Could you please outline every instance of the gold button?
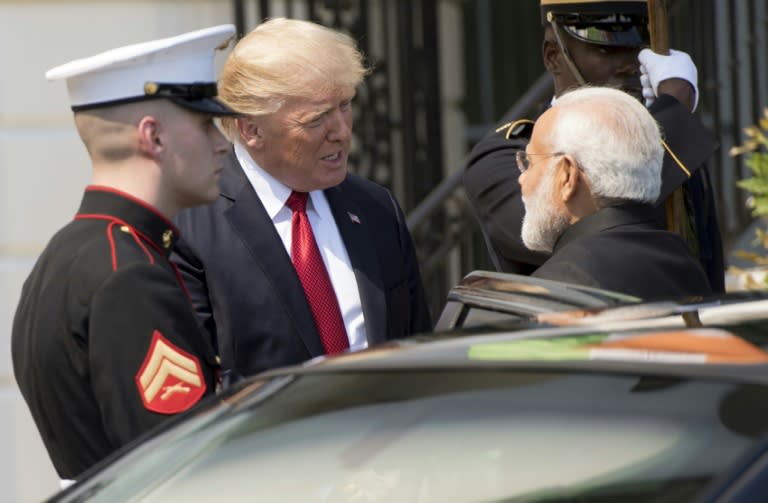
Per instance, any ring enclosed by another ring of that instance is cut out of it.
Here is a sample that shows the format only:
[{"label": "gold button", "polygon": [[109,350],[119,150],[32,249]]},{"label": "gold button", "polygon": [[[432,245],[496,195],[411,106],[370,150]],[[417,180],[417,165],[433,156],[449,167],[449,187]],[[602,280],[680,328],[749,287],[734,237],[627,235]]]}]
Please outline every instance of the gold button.
[{"label": "gold button", "polygon": [[170,229],[168,229],[163,232],[162,239],[163,248],[169,249],[172,243],[173,231]]},{"label": "gold button", "polygon": [[153,95],[157,93],[159,88],[159,86],[154,82],[149,81],[144,84],[144,91],[146,95]]}]

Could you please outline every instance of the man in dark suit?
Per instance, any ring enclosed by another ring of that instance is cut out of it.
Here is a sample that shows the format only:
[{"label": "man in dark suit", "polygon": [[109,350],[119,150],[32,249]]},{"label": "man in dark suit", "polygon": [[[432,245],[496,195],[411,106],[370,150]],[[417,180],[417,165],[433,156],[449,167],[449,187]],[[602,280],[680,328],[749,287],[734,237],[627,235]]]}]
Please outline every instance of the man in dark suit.
[{"label": "man in dark suit", "polygon": [[657,123],[641,103],[623,91],[602,87],[586,87],[561,95],[555,104],[540,117],[533,129],[530,143],[517,154],[521,192],[525,210],[521,233],[524,244],[530,249],[552,254],[535,272],[533,276],[611,290],[646,299],[658,299],[709,295],[711,290],[704,272],[679,235],[662,229],[656,221],[652,203],[657,200],[661,188],[662,141]]},{"label": "man in dark suit", "polygon": [[[724,271],[723,252],[712,188],[705,163],[717,146],[715,139],[692,113],[698,100],[696,67],[686,54],[675,51],[669,56],[661,56],[640,48],[648,45],[646,1],[587,0],[576,2],[541,0],[542,19],[545,26],[542,53],[545,67],[553,77],[556,98],[568,90],[584,85],[602,85],[620,88],[646,103],[663,130],[666,150],[662,172],[662,188],[656,205],[658,221],[666,224],[665,203],[674,190],[682,186],[690,213],[690,247],[701,263],[714,290],[721,293],[724,289]],[[487,240],[489,252],[497,268],[502,271],[529,274],[547,259],[547,254],[527,250],[520,237],[523,209],[513,158],[517,150],[524,148],[530,137],[533,121],[504,116],[498,126],[472,149],[464,175],[464,186]]]},{"label": "man in dark suit", "polygon": [[249,375],[278,366],[297,364],[321,355],[360,349],[432,328],[413,245],[400,206],[388,190],[347,172],[347,160],[352,137],[352,99],[367,70],[353,41],[346,35],[307,21],[274,19],[260,25],[238,43],[224,66],[219,84],[221,99],[244,116],[221,123],[234,146],[221,179],[222,194],[214,204],[180,214],[176,222],[184,234],[174,257],[185,279],[201,319],[218,344],[224,368],[236,376]]}]

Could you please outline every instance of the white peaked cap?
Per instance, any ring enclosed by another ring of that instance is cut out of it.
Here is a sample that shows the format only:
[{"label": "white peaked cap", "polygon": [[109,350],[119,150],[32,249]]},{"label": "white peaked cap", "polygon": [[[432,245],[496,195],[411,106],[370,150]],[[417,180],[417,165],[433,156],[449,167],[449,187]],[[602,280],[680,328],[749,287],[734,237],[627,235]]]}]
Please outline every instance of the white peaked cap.
[{"label": "white peaked cap", "polygon": [[214,61],[216,50],[225,48],[235,35],[235,26],[227,24],[207,28],[167,38],[120,47],[86,58],[75,60],[49,70],[45,75],[48,80],[66,79],[71,108],[75,111],[155,98],[167,98],[180,105],[197,111],[219,115],[234,115],[231,109],[216,99],[216,82]]}]

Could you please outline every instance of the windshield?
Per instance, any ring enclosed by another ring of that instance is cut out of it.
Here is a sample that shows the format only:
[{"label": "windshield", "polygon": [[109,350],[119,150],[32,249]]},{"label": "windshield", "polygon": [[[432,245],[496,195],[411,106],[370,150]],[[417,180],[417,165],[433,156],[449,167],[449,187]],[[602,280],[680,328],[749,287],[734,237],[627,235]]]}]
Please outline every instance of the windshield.
[{"label": "windshield", "polygon": [[161,436],[113,466],[76,493],[73,501],[179,503],[224,501],[339,502],[467,502],[644,501],[663,496],[669,501],[687,501],[748,448],[766,428],[768,417],[752,405],[768,402],[768,390],[761,386],[628,375],[526,372],[515,370],[461,370],[447,371],[352,372],[308,375],[254,386],[262,396],[257,400],[234,397],[226,414],[199,417]]}]

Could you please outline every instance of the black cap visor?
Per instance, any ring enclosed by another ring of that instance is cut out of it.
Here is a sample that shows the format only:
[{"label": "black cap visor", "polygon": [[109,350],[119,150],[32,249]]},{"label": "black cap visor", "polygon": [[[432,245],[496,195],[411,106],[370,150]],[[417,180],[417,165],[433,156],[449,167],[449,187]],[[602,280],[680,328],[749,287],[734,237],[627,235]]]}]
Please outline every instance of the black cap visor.
[{"label": "black cap visor", "polygon": [[647,24],[648,6],[646,0],[630,1],[607,1],[585,0],[580,2],[568,1],[563,3],[551,2],[542,2],[541,9],[541,19],[544,26],[549,21],[548,16],[550,13],[556,16],[573,15],[577,16],[582,15],[586,16],[591,15],[603,16],[617,14],[631,16],[644,16]]},{"label": "black cap visor", "polygon": [[571,36],[579,40],[589,43],[607,46],[634,47],[650,46],[650,34],[648,28],[648,19],[647,8],[643,2],[635,3],[629,2],[623,5],[612,4],[616,10],[611,10],[611,5],[600,1],[593,4],[563,4],[542,6],[542,13],[545,24],[553,21]]},{"label": "black cap visor", "polygon": [[586,25],[582,24],[574,25],[570,25],[562,24],[561,26],[568,34],[577,39],[588,43],[606,46],[631,47],[645,47],[649,46],[650,35],[646,26],[642,26],[626,24],[598,24]]},{"label": "black cap visor", "polygon": [[242,115],[229,107],[222,102],[215,98],[192,98],[165,96],[174,103],[180,106],[191,110],[197,112],[209,114],[216,116],[235,116]]},{"label": "black cap visor", "polygon": [[166,98],[180,106],[198,112],[210,114],[218,116],[231,116],[240,115],[232,109],[216,98],[217,94],[217,87],[215,82],[198,82],[187,84],[147,82],[144,87],[145,94],[149,96]]}]

